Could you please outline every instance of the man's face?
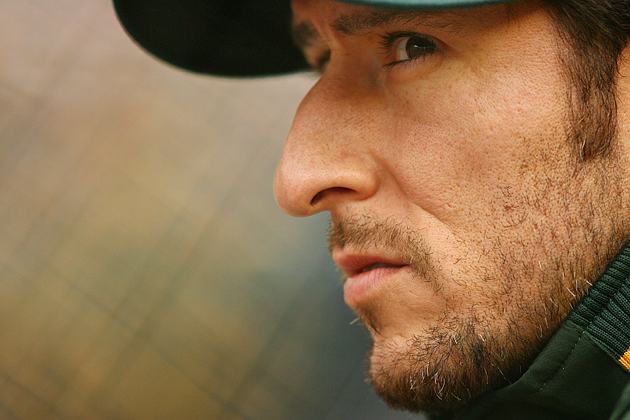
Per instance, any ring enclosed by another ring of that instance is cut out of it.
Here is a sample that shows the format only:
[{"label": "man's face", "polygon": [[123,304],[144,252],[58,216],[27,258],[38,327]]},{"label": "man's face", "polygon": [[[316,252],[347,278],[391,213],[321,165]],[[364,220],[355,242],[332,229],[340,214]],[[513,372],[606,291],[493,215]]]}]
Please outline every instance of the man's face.
[{"label": "man's face", "polygon": [[371,332],[374,344],[370,356],[370,379],[377,392],[392,405],[413,410],[449,411],[519,376],[622,242],[624,233],[623,170],[619,151],[591,162],[579,162],[570,143],[568,87],[559,56],[562,46],[552,20],[540,5],[532,2],[429,13],[362,7],[321,0],[293,0],[295,36],[310,63],[321,70],[321,76],[298,108],[276,176],[275,187],[278,203],[290,214],[304,216],[327,210],[331,214],[330,244],[333,258],[344,275],[344,300],[356,311]]}]

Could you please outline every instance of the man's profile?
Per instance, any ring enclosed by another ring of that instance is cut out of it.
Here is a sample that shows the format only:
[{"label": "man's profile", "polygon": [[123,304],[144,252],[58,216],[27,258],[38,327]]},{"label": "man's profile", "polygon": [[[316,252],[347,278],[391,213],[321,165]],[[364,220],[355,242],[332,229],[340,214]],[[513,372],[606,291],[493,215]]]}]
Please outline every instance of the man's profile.
[{"label": "man's profile", "polygon": [[630,1],[360,0],[341,2],[330,0],[257,1],[167,0],[155,1],[115,0],[122,23],[140,44],[164,60],[196,72],[237,76],[277,74],[312,68],[320,77],[297,109],[277,170],[274,189],[279,206],[296,217],[330,212],[329,243],[332,257],[344,276],[344,298],[373,336],[368,377],[376,392],[393,407],[456,418],[630,418],[630,326]]}]

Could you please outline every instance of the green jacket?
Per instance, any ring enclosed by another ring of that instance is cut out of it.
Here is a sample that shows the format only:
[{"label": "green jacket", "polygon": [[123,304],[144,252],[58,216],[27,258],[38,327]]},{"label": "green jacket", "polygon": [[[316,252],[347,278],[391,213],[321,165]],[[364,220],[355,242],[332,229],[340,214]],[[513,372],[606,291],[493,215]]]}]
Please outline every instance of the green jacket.
[{"label": "green jacket", "polygon": [[593,419],[630,420],[630,243],[626,243],[619,254],[579,304],[569,315],[557,332],[520,379],[504,388],[488,394],[454,416],[455,419],[506,419],[511,420],[530,419]]}]

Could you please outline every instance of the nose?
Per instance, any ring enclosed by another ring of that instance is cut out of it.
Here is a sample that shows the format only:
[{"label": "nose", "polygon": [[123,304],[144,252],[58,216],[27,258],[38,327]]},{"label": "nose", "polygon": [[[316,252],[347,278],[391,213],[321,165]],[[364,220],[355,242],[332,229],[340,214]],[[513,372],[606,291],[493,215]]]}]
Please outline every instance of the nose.
[{"label": "nose", "polygon": [[345,95],[343,90],[333,82],[326,82],[323,77],[311,90],[299,106],[284,147],[282,156],[276,171],[274,187],[277,202],[281,208],[289,214],[296,216],[307,216],[323,211],[334,211],[343,205],[368,199],[375,194],[379,186],[378,166],[371,145],[373,144],[374,122],[371,118],[369,99],[361,98],[358,89],[345,89],[351,94]]}]

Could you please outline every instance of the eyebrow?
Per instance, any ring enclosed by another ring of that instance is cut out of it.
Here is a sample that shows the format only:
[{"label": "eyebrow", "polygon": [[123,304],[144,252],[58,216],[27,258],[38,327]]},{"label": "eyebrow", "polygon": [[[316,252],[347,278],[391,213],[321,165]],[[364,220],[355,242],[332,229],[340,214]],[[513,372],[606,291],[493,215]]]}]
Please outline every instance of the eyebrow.
[{"label": "eyebrow", "polygon": [[[345,36],[355,36],[388,24],[415,24],[436,29],[455,31],[460,26],[461,14],[456,11],[442,12],[438,14],[416,11],[393,9],[389,10],[373,11],[339,16],[330,25],[334,31]],[[295,45],[302,49],[310,46],[319,38],[319,34],[313,25],[305,20],[292,23],[292,35]]]}]

